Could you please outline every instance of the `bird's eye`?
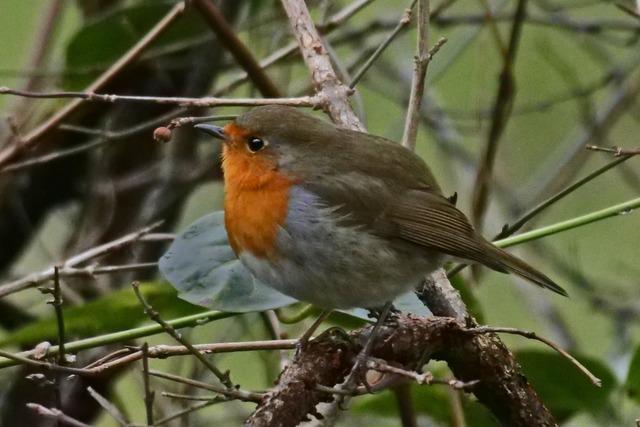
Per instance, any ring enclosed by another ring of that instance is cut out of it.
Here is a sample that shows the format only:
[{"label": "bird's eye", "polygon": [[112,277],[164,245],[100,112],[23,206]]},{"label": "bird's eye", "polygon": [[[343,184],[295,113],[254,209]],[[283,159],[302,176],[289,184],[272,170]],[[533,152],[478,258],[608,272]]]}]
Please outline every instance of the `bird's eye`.
[{"label": "bird's eye", "polygon": [[247,141],[247,145],[250,151],[252,152],[256,152],[260,150],[265,147],[266,143],[262,139],[255,137],[249,137]]}]

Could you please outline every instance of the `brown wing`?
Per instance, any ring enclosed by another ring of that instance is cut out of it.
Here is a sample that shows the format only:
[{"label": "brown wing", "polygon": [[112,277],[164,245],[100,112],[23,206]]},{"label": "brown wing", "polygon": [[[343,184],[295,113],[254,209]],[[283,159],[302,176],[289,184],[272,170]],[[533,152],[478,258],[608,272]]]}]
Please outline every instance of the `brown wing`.
[{"label": "brown wing", "polygon": [[394,224],[397,237],[430,249],[468,260],[480,263],[500,272],[513,272],[540,286],[566,296],[566,291],[545,275],[514,256],[496,247],[477,234],[463,213],[441,195],[423,191],[409,191],[397,198],[387,214],[388,220]]},{"label": "brown wing", "polygon": [[500,271],[507,271],[495,259],[487,254],[487,242],[476,233],[464,214],[460,211],[443,196],[423,191],[409,191],[398,198],[388,212],[388,219],[396,225],[398,237],[427,248],[433,249],[453,256],[478,262]]}]

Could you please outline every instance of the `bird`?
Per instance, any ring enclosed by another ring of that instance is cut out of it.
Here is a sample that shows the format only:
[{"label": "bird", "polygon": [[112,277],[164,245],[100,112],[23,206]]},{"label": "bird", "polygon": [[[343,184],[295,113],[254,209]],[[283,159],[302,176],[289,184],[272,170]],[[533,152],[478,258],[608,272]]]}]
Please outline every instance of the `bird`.
[{"label": "bird", "polygon": [[259,280],[283,294],[325,309],[376,308],[417,287],[425,277],[451,260],[479,263],[502,273],[514,273],[539,286],[566,296],[566,291],[547,276],[520,259],[492,244],[475,231],[467,218],[442,191],[430,169],[417,154],[397,143],[379,136],[342,128],[289,106],[269,105],[252,108],[223,127],[202,123],[194,127],[222,141],[222,165],[224,180],[224,221],[230,245],[242,264]]}]

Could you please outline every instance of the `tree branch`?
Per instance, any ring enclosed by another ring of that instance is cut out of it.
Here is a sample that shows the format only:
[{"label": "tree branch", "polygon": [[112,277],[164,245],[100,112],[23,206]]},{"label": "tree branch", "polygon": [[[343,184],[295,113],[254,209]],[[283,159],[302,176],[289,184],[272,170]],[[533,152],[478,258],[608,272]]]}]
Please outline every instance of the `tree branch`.
[{"label": "tree branch", "polygon": [[312,80],[320,100],[320,105],[336,124],[346,128],[364,131],[364,127],[354,112],[347,99],[353,91],[341,82],[333,68],[327,50],[314,25],[304,1],[298,0],[281,0],[289,19],[295,36],[297,40],[304,60],[310,71]]},{"label": "tree branch", "polygon": [[[555,422],[533,389],[520,372],[520,368],[513,356],[494,334],[484,335],[470,334],[463,324],[451,318],[442,317],[422,318],[409,315],[400,315],[395,326],[384,326],[372,349],[372,356],[383,360],[388,364],[400,365],[412,370],[419,369],[421,364],[431,359],[445,360],[458,380],[471,384],[465,389],[471,391],[489,408],[504,425],[517,426],[556,426]],[[309,343],[294,362],[282,372],[274,389],[268,392],[245,424],[252,427],[273,426],[283,427],[294,426],[304,420],[308,414],[315,414],[315,407],[319,402],[332,400],[332,393],[319,391],[315,385],[330,387],[343,381],[350,370],[354,358],[361,349],[363,340],[371,331],[371,325],[346,335],[338,329],[331,329]]]}]

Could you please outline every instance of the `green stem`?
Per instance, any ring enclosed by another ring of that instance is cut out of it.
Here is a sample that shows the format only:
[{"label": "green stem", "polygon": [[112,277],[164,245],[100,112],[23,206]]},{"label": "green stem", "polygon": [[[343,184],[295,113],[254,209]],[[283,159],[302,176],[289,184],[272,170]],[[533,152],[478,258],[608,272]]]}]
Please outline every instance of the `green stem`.
[{"label": "green stem", "polygon": [[[132,329],[74,341],[64,344],[65,351],[70,352],[121,342],[165,332],[163,328],[160,324],[153,324]],[[234,316],[239,313],[231,313],[211,310],[167,321],[167,323],[176,328],[196,326],[212,321]],[[0,358],[0,369],[20,364],[19,362],[4,358]],[[59,350],[59,346],[51,346],[47,352],[48,356],[56,355]],[[27,357],[31,356],[32,351],[19,353],[19,355]]]},{"label": "green stem", "polygon": [[616,205],[575,218],[553,224],[514,236],[492,242],[497,246],[503,248],[538,239],[543,237],[561,232],[614,216],[627,213],[636,208],[640,207],[640,198],[636,198],[620,204]]},{"label": "green stem", "polygon": [[297,323],[303,320],[311,315],[315,308],[312,304],[307,304],[299,311],[291,315],[285,314],[282,309],[277,309],[276,312],[279,321],[285,324],[292,324]]}]

